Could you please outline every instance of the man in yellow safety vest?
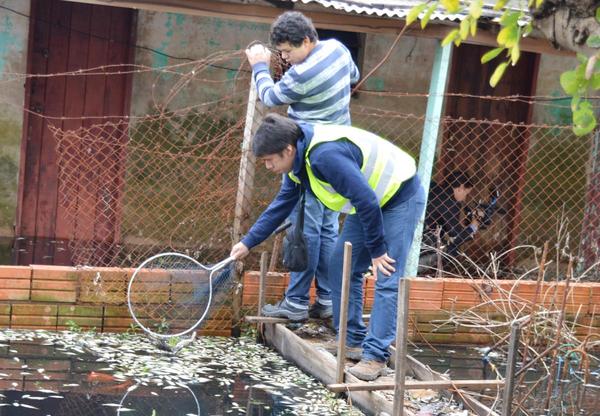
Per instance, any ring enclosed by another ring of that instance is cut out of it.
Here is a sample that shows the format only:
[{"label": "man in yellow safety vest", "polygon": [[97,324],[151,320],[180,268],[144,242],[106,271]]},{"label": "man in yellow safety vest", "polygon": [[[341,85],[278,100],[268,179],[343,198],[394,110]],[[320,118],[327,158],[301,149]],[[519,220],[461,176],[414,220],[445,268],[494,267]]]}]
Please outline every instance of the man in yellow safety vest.
[{"label": "man in yellow safety vest", "polygon": [[[304,124],[276,114],[268,114],[253,138],[253,153],[265,163],[266,168],[276,174],[287,174],[278,194],[245,236],[232,248],[231,255],[237,259],[244,257],[250,249],[263,241],[288,217],[298,200],[300,185],[311,192],[329,209],[348,214],[341,234],[330,260],[329,272],[332,294],[334,326],[339,329],[339,317],[342,274],[343,246],[345,241],[352,242],[352,267],[347,329],[347,355],[361,360],[349,371],[362,380],[373,380],[383,374],[390,354],[388,348],[395,339],[398,280],[403,277],[405,265],[415,229],[425,207],[425,195],[416,171],[415,160],[398,147],[377,135],[351,126],[311,124]],[[362,288],[363,275],[371,265],[376,281],[374,302],[368,329],[362,318],[363,293]]]}]

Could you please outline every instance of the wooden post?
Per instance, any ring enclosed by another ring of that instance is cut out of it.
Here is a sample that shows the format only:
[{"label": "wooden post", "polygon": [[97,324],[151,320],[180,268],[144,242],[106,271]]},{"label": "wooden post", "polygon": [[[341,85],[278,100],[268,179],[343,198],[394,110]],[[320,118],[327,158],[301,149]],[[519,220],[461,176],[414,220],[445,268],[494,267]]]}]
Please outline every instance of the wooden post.
[{"label": "wooden post", "polygon": [[505,377],[505,383],[502,407],[501,416],[511,416],[512,410],[512,402],[514,387],[516,362],[517,360],[519,343],[520,333],[519,321],[513,321],[511,325],[511,334],[510,338],[506,372]]},{"label": "wooden post", "polygon": [[[260,110],[262,105],[257,100],[257,90],[254,81],[250,80],[250,86],[241,154],[240,166],[238,178],[238,187],[237,192],[232,236],[235,244],[239,241],[247,228],[250,215],[250,209],[252,201],[252,193],[254,186],[255,162],[255,158],[252,153],[251,148],[252,136],[260,120]],[[242,290],[234,291],[232,310],[232,336],[238,336],[242,333],[240,325],[242,320],[241,312],[242,296]],[[238,287],[241,287],[242,281],[242,267],[235,267],[235,280]]]},{"label": "wooden post", "polygon": [[342,278],[341,301],[340,308],[339,329],[337,353],[337,360],[336,383],[343,383],[344,379],[345,359],[345,350],[347,330],[348,306],[350,287],[350,282],[352,258],[352,244],[349,242],[344,242],[344,253]]},{"label": "wooden post", "polygon": [[269,266],[269,270],[270,272],[274,272],[276,268],[282,246],[283,240],[283,234],[281,233],[277,234],[274,238],[272,252]]},{"label": "wooden post", "polygon": [[265,302],[265,283],[268,271],[268,267],[269,257],[267,252],[262,252],[260,262],[259,290],[258,295],[258,310],[257,315],[262,317],[262,308]]},{"label": "wooden post", "polygon": [[402,416],[403,413],[406,367],[407,344],[408,334],[408,320],[410,280],[407,278],[401,278],[399,282],[398,292],[397,307],[396,347],[395,360],[395,375],[394,380],[395,384],[394,393],[394,397],[393,416]]}]

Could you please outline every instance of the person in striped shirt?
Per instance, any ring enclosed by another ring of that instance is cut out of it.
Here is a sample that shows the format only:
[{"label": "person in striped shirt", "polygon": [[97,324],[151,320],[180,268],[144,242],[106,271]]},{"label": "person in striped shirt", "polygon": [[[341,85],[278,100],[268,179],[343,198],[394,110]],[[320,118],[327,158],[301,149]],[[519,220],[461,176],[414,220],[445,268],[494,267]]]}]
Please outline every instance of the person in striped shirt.
[{"label": "person in striped shirt", "polygon": [[[279,16],[271,26],[270,41],[286,62],[291,65],[279,81],[274,81],[269,70],[271,51],[262,45],[256,44],[245,51],[251,67],[259,98],[268,107],[288,105],[287,113],[291,119],[307,123],[350,125],[350,105],[351,84],[356,83],[360,75],[348,49],[336,39],[320,40],[312,21],[300,12],[290,11]],[[325,319],[332,317],[331,289],[328,280],[328,264],[338,236],[338,213],[327,209],[311,192],[306,192],[304,232],[309,250],[308,268],[302,272],[292,272],[285,297],[275,305],[265,305],[262,310],[263,315],[301,321],[309,317]],[[309,289],[314,277],[318,299],[309,308]],[[295,211],[289,218],[295,220],[297,216]]]}]

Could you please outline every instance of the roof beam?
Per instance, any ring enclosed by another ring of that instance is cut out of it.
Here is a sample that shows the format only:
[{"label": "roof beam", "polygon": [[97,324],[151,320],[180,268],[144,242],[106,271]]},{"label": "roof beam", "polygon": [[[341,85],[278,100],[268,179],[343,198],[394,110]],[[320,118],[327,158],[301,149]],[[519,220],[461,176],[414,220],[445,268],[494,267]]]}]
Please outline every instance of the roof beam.
[{"label": "roof beam", "polygon": [[[66,0],[74,2],[148,10],[162,12],[167,12],[256,22],[269,24],[286,9],[274,7],[266,1],[251,3],[211,0]],[[313,3],[308,5],[298,2],[293,9],[301,11],[311,18],[317,27],[327,29],[368,33],[383,33],[396,34],[402,29],[403,21],[396,18],[385,18],[349,13],[327,8]],[[547,39],[524,38],[521,42],[521,51],[567,56],[575,56],[573,52],[555,49]],[[442,39],[456,26],[453,22],[445,21],[446,24],[430,24],[423,31],[416,27],[405,32],[407,36]],[[469,38],[467,43],[496,47],[496,34],[480,28],[475,38]]]}]

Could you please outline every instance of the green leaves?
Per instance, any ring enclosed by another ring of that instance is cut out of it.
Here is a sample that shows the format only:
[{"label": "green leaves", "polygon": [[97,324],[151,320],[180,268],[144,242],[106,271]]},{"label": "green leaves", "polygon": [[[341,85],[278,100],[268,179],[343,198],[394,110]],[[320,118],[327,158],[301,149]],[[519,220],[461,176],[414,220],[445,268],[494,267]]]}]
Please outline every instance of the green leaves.
[{"label": "green leaves", "polygon": [[582,56],[578,56],[580,63],[574,70],[566,71],[560,75],[560,83],[562,88],[568,95],[572,96],[571,107],[573,114],[573,132],[579,136],[584,135],[589,133],[597,126],[597,122],[592,104],[587,100],[588,92],[600,89],[600,73],[595,57],[589,58]]},{"label": "green leaves", "polygon": [[419,14],[424,11],[427,7],[427,3],[423,3],[416,6],[411,9],[407,15],[406,20],[406,25],[410,25],[411,24],[417,19]]},{"label": "green leaves", "polygon": [[430,18],[435,9],[438,7],[438,2],[433,2],[427,10],[421,20],[421,28],[424,29],[429,21]]},{"label": "green leaves", "polygon": [[483,0],[473,0],[471,4],[469,10],[469,15],[473,17],[474,19],[478,19],[481,17],[483,4]]},{"label": "green leaves", "polygon": [[503,75],[508,65],[508,62],[501,62],[496,68],[490,79],[490,86],[494,87],[496,86]]},{"label": "green leaves", "polygon": [[[578,53],[579,66],[573,70],[564,72],[560,77],[560,83],[565,92],[572,97],[571,106],[573,113],[573,131],[578,135],[589,134],[597,125],[593,106],[587,98],[590,91],[600,90],[600,56],[591,59],[587,56]],[[496,39],[498,46],[484,54],[481,58],[481,63],[486,64],[497,58],[501,54],[505,52],[504,58],[496,67],[489,81],[490,85],[494,87],[498,84],[509,65],[514,66],[518,63],[521,55],[520,42],[521,38],[528,36],[533,30],[532,22],[522,23],[526,20],[524,11],[514,10],[506,7],[510,0],[496,0],[493,9],[497,11],[503,11],[499,22],[501,27]],[[470,36],[476,36],[479,21],[483,12],[484,0],[463,0],[463,7],[460,0],[437,0],[435,1],[425,1],[411,9],[406,17],[407,24],[411,24],[421,16],[421,28],[425,28],[435,10],[439,8],[445,9],[448,14],[456,14],[462,11],[463,17],[458,26],[448,32],[441,42],[442,47],[454,42],[457,47]],[[600,49],[600,35],[592,35],[586,41],[587,46],[594,49]],[[527,0],[526,4],[531,8],[540,8],[545,0]],[[595,11],[596,20],[600,23],[600,6]],[[464,9],[468,3],[468,14]]]},{"label": "green leaves", "polygon": [[481,59],[481,63],[484,64],[492,60],[498,56],[505,48],[501,47],[500,47],[493,49],[484,54]]},{"label": "green leaves", "polygon": [[470,28],[470,22],[468,18],[466,18],[461,21],[459,28],[459,32],[461,40],[466,40],[469,34]]},{"label": "green leaves", "polygon": [[498,0],[494,6],[493,9],[496,11],[498,11],[504,8],[506,5],[508,1],[509,0]]},{"label": "green leaves", "polygon": [[457,29],[453,29],[455,30],[450,31],[446,37],[441,41],[441,46],[445,46],[449,44],[450,42],[454,41],[458,38],[459,42],[460,40],[459,30]]},{"label": "green leaves", "polygon": [[460,1],[458,0],[440,0],[441,5],[451,14],[454,14],[460,11]]},{"label": "green leaves", "polygon": [[529,0],[528,5],[530,8],[534,6],[536,7],[534,8],[539,8],[542,4],[544,0]]},{"label": "green leaves", "polygon": [[587,39],[586,44],[588,47],[595,48],[600,48],[600,36],[598,35],[592,35]]},{"label": "green leaves", "polygon": [[576,135],[581,136],[589,133],[596,127],[597,123],[593,109],[592,104],[588,101],[582,101],[579,105],[576,110],[573,111],[573,124],[574,122],[573,130]]},{"label": "green leaves", "polygon": [[567,71],[561,74],[560,78],[560,82],[561,86],[566,93],[572,96],[577,94],[579,89],[577,76],[576,71],[572,70],[573,71]]}]

